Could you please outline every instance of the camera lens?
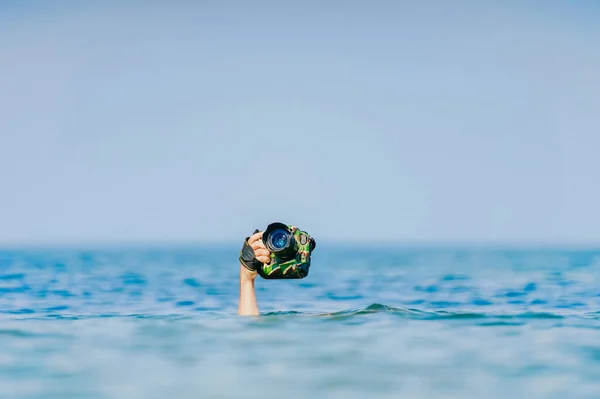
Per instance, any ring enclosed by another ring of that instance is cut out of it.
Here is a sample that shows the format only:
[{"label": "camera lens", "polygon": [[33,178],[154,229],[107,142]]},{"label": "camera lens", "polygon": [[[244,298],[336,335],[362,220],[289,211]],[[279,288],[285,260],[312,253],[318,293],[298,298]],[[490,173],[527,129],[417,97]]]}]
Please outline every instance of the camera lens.
[{"label": "camera lens", "polygon": [[269,224],[265,231],[262,238],[265,245],[269,251],[276,254],[280,260],[288,260],[292,259],[296,256],[298,247],[296,241],[292,232],[287,225],[279,222]]},{"label": "camera lens", "polygon": [[269,242],[271,247],[276,250],[282,250],[288,245],[290,240],[290,236],[287,231],[281,229],[277,229],[270,234],[269,238]]}]

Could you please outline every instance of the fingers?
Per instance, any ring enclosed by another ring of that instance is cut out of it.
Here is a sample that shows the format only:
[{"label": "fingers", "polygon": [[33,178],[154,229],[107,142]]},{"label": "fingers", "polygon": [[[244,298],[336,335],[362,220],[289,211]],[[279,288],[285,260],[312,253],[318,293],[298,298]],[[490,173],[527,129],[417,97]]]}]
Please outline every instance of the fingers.
[{"label": "fingers", "polygon": [[271,258],[268,256],[263,256],[265,255],[258,256],[257,254],[256,258],[258,261],[264,264],[268,264],[267,265],[271,263]]},{"label": "fingers", "polygon": [[255,254],[256,259],[262,263],[268,264],[271,262],[270,255],[270,251],[266,248],[262,242],[263,241],[260,241],[253,243],[252,247],[253,247]]},{"label": "fingers", "polygon": [[259,249],[267,249],[262,241],[263,240],[259,240],[252,243],[250,245],[255,251]]},{"label": "fingers", "polygon": [[248,239],[248,243],[252,248],[254,250],[256,259],[262,263],[268,264],[271,262],[270,255],[270,251],[267,249],[262,241],[263,232],[259,232],[254,234]]},{"label": "fingers", "polygon": [[263,233],[264,232],[258,232],[249,237],[248,242],[248,244],[252,245],[253,243],[258,242],[262,242],[259,240],[261,240]]},{"label": "fingers", "polygon": [[270,257],[270,252],[266,249],[262,249],[260,248],[255,250],[255,257],[257,257],[257,258],[261,256],[266,257]]},{"label": "fingers", "polygon": [[249,238],[248,243],[253,249],[255,251],[259,249],[267,249],[262,241],[262,232],[260,232],[255,234]]}]

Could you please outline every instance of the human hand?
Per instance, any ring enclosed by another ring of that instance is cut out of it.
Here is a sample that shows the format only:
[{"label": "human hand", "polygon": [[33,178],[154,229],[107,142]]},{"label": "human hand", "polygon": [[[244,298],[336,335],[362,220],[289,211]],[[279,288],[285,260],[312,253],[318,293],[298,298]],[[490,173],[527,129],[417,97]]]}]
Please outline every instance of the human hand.
[{"label": "human hand", "polygon": [[264,244],[262,240],[263,232],[257,232],[248,239],[248,243],[253,249],[255,254],[255,258],[260,262],[264,264],[268,264],[271,262],[270,255],[271,254]]},{"label": "human hand", "polygon": [[265,246],[262,241],[263,232],[256,230],[253,235],[247,238],[242,249],[240,256],[241,267],[240,270],[240,276],[241,280],[254,280],[257,275],[257,268],[261,266],[261,264],[268,264],[271,262],[270,255],[270,251]]}]

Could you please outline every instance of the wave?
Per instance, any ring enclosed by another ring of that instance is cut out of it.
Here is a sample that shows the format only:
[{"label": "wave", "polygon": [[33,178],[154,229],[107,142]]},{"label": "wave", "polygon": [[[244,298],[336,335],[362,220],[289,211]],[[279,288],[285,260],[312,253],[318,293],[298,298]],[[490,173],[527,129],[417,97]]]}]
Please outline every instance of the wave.
[{"label": "wave", "polygon": [[326,317],[337,319],[376,314],[382,314],[417,320],[458,320],[481,319],[511,320],[522,319],[563,319],[570,316],[575,316],[600,319],[600,313],[598,312],[583,314],[562,314],[550,312],[522,312],[508,313],[476,312],[460,312],[429,310],[424,310],[412,308],[396,307],[378,303],[374,303],[368,306],[360,308],[355,308],[333,312],[325,312],[315,313],[295,311],[290,311],[268,312],[261,314],[264,316],[315,316]]},{"label": "wave", "polygon": [[[292,317],[316,317],[334,320],[357,318],[363,319],[373,316],[393,317],[410,320],[472,320],[481,324],[499,325],[506,324],[521,324],[533,320],[550,320],[573,319],[600,320],[600,312],[553,311],[539,312],[526,311],[522,312],[499,312],[489,311],[483,312],[434,310],[391,306],[379,303],[373,303],[368,306],[341,310],[332,312],[318,311],[282,311],[260,312],[261,319],[278,319]],[[0,311],[0,319],[17,320],[74,320],[115,318],[116,319],[140,319],[174,321],[183,320],[193,321],[198,320],[228,319],[238,315],[225,310],[207,309],[202,311],[176,312],[163,314],[143,313],[65,313],[58,311],[48,313],[40,311],[22,312]]]}]

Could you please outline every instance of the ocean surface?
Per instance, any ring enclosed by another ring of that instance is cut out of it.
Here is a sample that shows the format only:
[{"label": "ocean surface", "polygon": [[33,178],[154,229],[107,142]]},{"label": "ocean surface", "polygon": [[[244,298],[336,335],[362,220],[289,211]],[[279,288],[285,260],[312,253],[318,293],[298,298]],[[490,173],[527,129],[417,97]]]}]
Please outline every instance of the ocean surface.
[{"label": "ocean surface", "polygon": [[239,291],[238,246],[174,248],[2,250],[0,254],[0,398],[124,398],[152,399],[157,398],[503,398],[600,398],[600,250],[441,248],[347,247],[320,245],[315,251],[309,276],[302,280],[256,280],[260,317],[241,317],[236,315]]}]

